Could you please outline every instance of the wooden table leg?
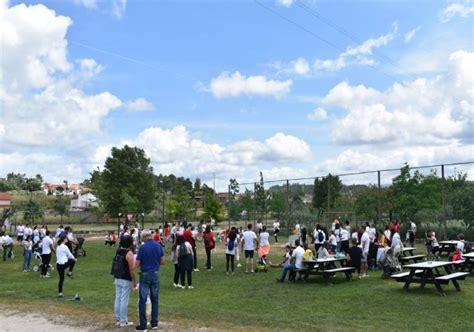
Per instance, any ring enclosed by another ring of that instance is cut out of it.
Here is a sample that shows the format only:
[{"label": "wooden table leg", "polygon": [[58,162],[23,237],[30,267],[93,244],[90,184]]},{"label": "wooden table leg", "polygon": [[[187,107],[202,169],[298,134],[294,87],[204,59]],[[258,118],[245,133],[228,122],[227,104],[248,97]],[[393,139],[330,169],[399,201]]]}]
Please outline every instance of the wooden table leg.
[{"label": "wooden table leg", "polygon": [[410,272],[409,276],[405,279],[404,289],[408,290],[410,285],[411,281],[413,278],[415,274],[416,269],[411,269]]}]

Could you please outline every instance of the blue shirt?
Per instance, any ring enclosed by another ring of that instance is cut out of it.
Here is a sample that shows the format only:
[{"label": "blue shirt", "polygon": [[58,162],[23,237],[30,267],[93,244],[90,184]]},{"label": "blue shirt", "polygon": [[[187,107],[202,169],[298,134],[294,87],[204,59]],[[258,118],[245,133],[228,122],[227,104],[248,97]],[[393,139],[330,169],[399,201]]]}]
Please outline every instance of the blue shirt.
[{"label": "blue shirt", "polygon": [[140,261],[141,272],[159,272],[160,268],[160,262],[163,255],[163,251],[162,246],[151,239],[148,239],[139,249],[137,257],[137,260]]}]

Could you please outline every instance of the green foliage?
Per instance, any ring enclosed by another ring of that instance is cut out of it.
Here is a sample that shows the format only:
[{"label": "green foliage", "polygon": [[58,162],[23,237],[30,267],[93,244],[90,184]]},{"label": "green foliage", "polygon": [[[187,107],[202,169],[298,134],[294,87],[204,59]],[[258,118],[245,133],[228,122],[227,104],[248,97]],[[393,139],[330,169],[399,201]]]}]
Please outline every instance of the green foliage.
[{"label": "green foliage", "polygon": [[24,211],[23,218],[25,220],[27,220],[31,222],[34,222],[43,216],[43,210],[41,205],[38,201],[34,200],[29,200],[26,204]]},{"label": "green foliage", "polygon": [[153,209],[156,189],[154,185],[154,179],[153,170],[150,164],[150,159],[146,157],[145,153],[141,148],[125,146],[121,149],[114,147],[111,152],[112,156],[107,158],[102,173],[98,170],[91,173],[91,184],[106,212],[112,216],[116,216],[120,213],[148,213]]},{"label": "green foliage", "polygon": [[334,209],[336,200],[340,196],[342,187],[342,183],[338,176],[334,176],[329,174],[325,177],[321,178],[316,178],[314,182],[313,193],[313,197],[312,206],[319,211],[324,211],[328,209]]},{"label": "green foliage", "polygon": [[28,191],[32,192],[41,190],[42,181],[43,181],[42,177],[39,173],[34,177],[29,178],[24,174],[9,173],[6,178],[0,179],[0,191],[8,191],[21,190]]},{"label": "green foliage", "polygon": [[214,194],[207,194],[206,197],[204,207],[204,211],[203,218],[208,221],[212,218],[216,221],[217,224],[223,220],[223,215],[224,207],[222,203],[218,200]]},{"label": "green foliage", "polygon": [[266,212],[266,208],[267,208],[266,204],[267,200],[267,196],[265,191],[264,184],[263,174],[264,173],[260,172],[260,180],[259,182],[255,184],[255,203],[257,212],[260,214],[260,219]]},{"label": "green foliage", "polygon": [[285,213],[287,208],[287,206],[286,195],[281,191],[275,191],[270,193],[269,207],[269,211],[271,212],[273,217],[276,218],[281,219]]},{"label": "green foliage", "polygon": [[469,182],[461,186],[456,186],[450,196],[448,201],[452,209],[453,218],[463,220],[465,224],[468,228],[474,226],[474,182]]},{"label": "green foliage", "polygon": [[236,196],[239,192],[240,188],[239,184],[236,179],[230,179],[229,182],[229,187],[228,189],[230,194],[230,198],[228,212],[228,218],[231,220],[238,220],[240,215],[240,208],[239,204],[236,204]]},{"label": "green foliage", "polygon": [[66,197],[62,196],[56,196],[56,198],[54,202],[54,206],[53,207],[55,212],[61,216],[61,222],[63,218],[63,216],[68,214],[69,204],[70,202]]}]

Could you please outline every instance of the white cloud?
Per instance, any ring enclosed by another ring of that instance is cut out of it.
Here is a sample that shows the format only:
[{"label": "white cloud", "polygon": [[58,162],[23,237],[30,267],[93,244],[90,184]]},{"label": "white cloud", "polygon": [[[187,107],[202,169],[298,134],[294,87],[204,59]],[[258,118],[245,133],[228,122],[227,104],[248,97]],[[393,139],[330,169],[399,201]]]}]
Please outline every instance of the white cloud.
[{"label": "white cloud", "polygon": [[474,4],[473,6],[471,2],[466,2],[465,4],[463,3],[453,3],[448,6],[441,11],[440,14],[440,21],[444,23],[448,22],[453,18],[457,16],[464,18],[468,18],[470,15],[474,13]]},{"label": "white cloud", "polygon": [[155,110],[155,108],[153,104],[144,98],[137,98],[136,100],[130,101],[126,104],[126,110],[132,112],[151,111]]},{"label": "white cloud", "polygon": [[118,19],[122,19],[124,15],[126,10],[127,0],[112,0],[112,15],[116,17]]},{"label": "white cloud", "polygon": [[398,23],[394,22],[392,31],[376,38],[370,38],[359,45],[355,47],[349,47],[335,59],[317,59],[314,64],[315,70],[337,71],[342,69],[349,65],[371,65],[375,64],[375,60],[372,57],[374,50],[386,45],[394,39],[398,31]]},{"label": "white cloud", "polygon": [[380,91],[360,85],[351,87],[347,82],[342,82],[331,90],[323,99],[321,105],[327,107],[340,107],[348,112],[334,123],[334,129],[332,139],[335,144],[352,145],[421,146],[444,145],[472,141],[472,133],[474,113],[472,106],[472,100],[474,96],[474,79],[472,75],[474,68],[474,53],[463,51],[456,51],[450,57],[450,71],[445,75],[430,79],[420,78],[403,84],[395,83],[385,91]]},{"label": "white cloud", "polygon": [[417,32],[418,32],[421,27],[422,26],[418,26],[418,27],[409,31],[404,35],[404,39],[405,43],[409,43],[414,37]]},{"label": "white cloud", "polygon": [[276,0],[276,3],[281,6],[287,7],[288,8],[292,6],[296,0]]},{"label": "white cloud", "polygon": [[3,79],[0,88],[0,101],[2,105],[0,116],[0,123],[4,124],[2,144],[16,144],[18,148],[29,145],[65,145],[73,142],[77,142],[101,132],[101,121],[112,111],[122,105],[121,100],[107,91],[91,95],[84,92],[80,86],[98,74],[103,68],[92,59],[80,59],[72,63],[67,60],[67,31],[72,22],[68,17],[61,16],[42,5],[27,6],[23,4],[8,8],[3,1],[1,10],[0,29],[2,33],[0,43],[3,63],[0,69]]},{"label": "white cloud", "polygon": [[326,110],[320,107],[317,108],[307,115],[307,118],[312,121],[319,121],[326,120],[327,118],[327,114]]},{"label": "white cloud", "polygon": [[293,64],[294,72],[299,75],[305,75],[309,73],[310,69],[310,67],[306,59],[302,58],[298,58]]},{"label": "white cloud", "polygon": [[213,79],[210,84],[209,89],[216,98],[237,97],[241,95],[253,96],[251,95],[264,96],[271,96],[275,98],[280,98],[289,93],[292,84],[292,80],[281,81],[275,80],[271,80],[266,77],[261,75],[255,76],[244,76],[237,71],[232,74],[225,72]]},{"label": "white cloud", "polygon": [[84,6],[85,8],[92,9],[97,9],[97,0],[74,0],[74,3],[80,5]]}]

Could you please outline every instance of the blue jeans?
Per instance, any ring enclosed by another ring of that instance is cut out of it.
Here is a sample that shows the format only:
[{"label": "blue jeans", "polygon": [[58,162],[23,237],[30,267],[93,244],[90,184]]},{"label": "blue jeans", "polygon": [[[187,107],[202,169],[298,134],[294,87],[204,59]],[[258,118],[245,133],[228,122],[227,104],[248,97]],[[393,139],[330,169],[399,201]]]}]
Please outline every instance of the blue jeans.
[{"label": "blue jeans", "polygon": [[132,286],[132,282],[128,280],[115,278],[115,302],[114,311],[115,319],[121,323],[128,323],[128,308],[129,298]]},{"label": "blue jeans", "polygon": [[23,269],[24,270],[29,270],[32,253],[32,251],[30,250],[25,250],[24,252]]},{"label": "blue jeans", "polygon": [[139,297],[139,312],[140,326],[144,328],[147,326],[146,303],[148,296],[150,296],[151,303],[152,307],[151,318],[151,325],[155,327],[158,323],[158,314],[159,312],[158,303],[160,280],[159,272],[141,272],[140,276]]},{"label": "blue jeans", "polygon": [[297,270],[297,268],[295,264],[289,264],[285,265],[279,279],[280,281],[284,281],[286,277],[286,275],[288,271],[292,271]]}]

